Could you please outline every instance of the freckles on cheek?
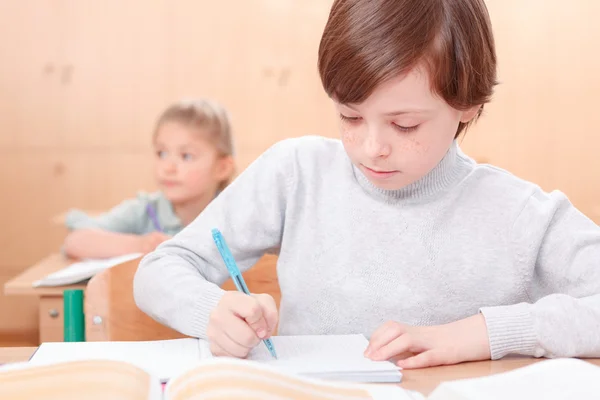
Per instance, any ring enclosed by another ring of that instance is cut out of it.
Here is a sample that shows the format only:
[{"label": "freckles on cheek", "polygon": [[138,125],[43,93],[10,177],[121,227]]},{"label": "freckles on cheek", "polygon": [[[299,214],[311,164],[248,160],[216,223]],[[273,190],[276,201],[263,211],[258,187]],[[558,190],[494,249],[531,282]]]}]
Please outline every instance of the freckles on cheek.
[{"label": "freckles on cheek", "polygon": [[422,155],[427,154],[429,150],[429,146],[427,142],[423,142],[417,138],[410,138],[410,139],[406,144],[406,150],[410,150],[411,152],[415,154]]},{"label": "freckles on cheek", "polygon": [[351,131],[346,129],[342,129],[341,134],[341,138],[344,143],[348,144],[352,144],[356,143],[357,138],[355,134]]}]

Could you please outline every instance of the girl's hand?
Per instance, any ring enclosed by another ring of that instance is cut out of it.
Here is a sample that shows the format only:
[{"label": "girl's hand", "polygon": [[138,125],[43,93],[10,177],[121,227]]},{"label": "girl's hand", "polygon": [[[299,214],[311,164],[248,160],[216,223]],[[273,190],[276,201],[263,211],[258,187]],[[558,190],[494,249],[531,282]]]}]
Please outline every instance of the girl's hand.
[{"label": "girl's hand", "polygon": [[487,360],[491,358],[486,324],[482,313],[471,317],[448,324],[433,326],[410,326],[393,321],[389,321],[377,329],[370,338],[370,342],[365,352],[365,356],[373,360],[381,361],[396,357],[403,358],[396,362],[398,366],[405,369],[420,368],[442,365],[455,364],[466,361]]}]

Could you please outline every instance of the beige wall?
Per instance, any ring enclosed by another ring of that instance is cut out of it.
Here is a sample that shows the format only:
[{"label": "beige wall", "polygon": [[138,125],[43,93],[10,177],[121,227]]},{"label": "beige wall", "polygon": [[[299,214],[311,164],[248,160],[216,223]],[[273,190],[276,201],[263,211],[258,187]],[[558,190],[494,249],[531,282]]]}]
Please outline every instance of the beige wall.
[{"label": "beige wall", "polygon": [[[183,97],[202,95],[215,98],[229,107],[234,119],[239,170],[244,168],[267,147],[279,139],[307,134],[336,135],[337,118],[321,88],[316,69],[317,46],[332,1],[306,0],[143,1],[139,0],[91,2],[71,0],[45,1],[0,1],[0,107],[0,181],[3,187],[0,198],[1,222],[0,284],[59,246],[65,231],[48,223],[51,217],[72,206],[94,209],[108,208],[141,189],[152,190],[153,184],[150,170],[149,139],[155,117],[168,102]],[[462,143],[468,154],[506,168],[549,189],[560,188],[587,214],[600,221],[600,167],[597,132],[600,114],[595,110],[600,89],[598,43],[600,28],[591,18],[600,11],[597,1],[521,0],[488,0],[498,44],[501,86],[483,118]],[[0,336],[11,332],[35,339],[36,321],[35,304],[21,297],[0,297]]]},{"label": "beige wall", "polygon": [[499,61],[499,77],[500,81],[494,101],[487,109],[487,114],[466,139],[466,149],[527,179],[534,181],[547,190],[558,189],[564,191],[579,208],[596,221],[600,223],[600,115],[598,111],[600,91],[600,56],[597,50],[600,37],[600,26],[594,19],[600,11],[600,2],[593,0],[575,0],[566,2],[558,0],[487,0],[495,31]]}]

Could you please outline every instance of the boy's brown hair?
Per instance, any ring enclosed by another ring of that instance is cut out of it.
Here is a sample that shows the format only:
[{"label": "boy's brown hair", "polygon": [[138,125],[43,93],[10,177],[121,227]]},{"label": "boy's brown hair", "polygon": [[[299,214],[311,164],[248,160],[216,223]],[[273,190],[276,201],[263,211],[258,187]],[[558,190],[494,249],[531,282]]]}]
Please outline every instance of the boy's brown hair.
[{"label": "boy's brown hair", "polygon": [[[464,110],[480,104],[479,116],[484,104],[490,101],[496,81],[496,56],[491,24],[484,0],[335,0],[320,42],[318,62],[319,73],[325,90],[329,96],[341,103],[362,103],[382,83],[422,64],[428,71],[433,91],[454,108]],[[466,128],[467,124],[460,122],[456,137]]]}]

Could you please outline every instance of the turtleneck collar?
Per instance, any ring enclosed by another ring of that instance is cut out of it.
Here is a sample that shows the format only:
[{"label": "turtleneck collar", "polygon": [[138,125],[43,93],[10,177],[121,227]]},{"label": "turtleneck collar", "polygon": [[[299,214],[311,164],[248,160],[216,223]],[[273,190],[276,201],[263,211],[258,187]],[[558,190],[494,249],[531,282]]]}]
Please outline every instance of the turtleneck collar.
[{"label": "turtleneck collar", "polygon": [[474,162],[461,151],[455,139],[446,154],[438,164],[427,174],[418,180],[402,188],[395,190],[388,190],[379,188],[369,181],[359,168],[353,165],[354,174],[358,183],[367,193],[387,202],[394,202],[402,200],[421,200],[433,197],[445,191],[461,179],[473,168]]}]

